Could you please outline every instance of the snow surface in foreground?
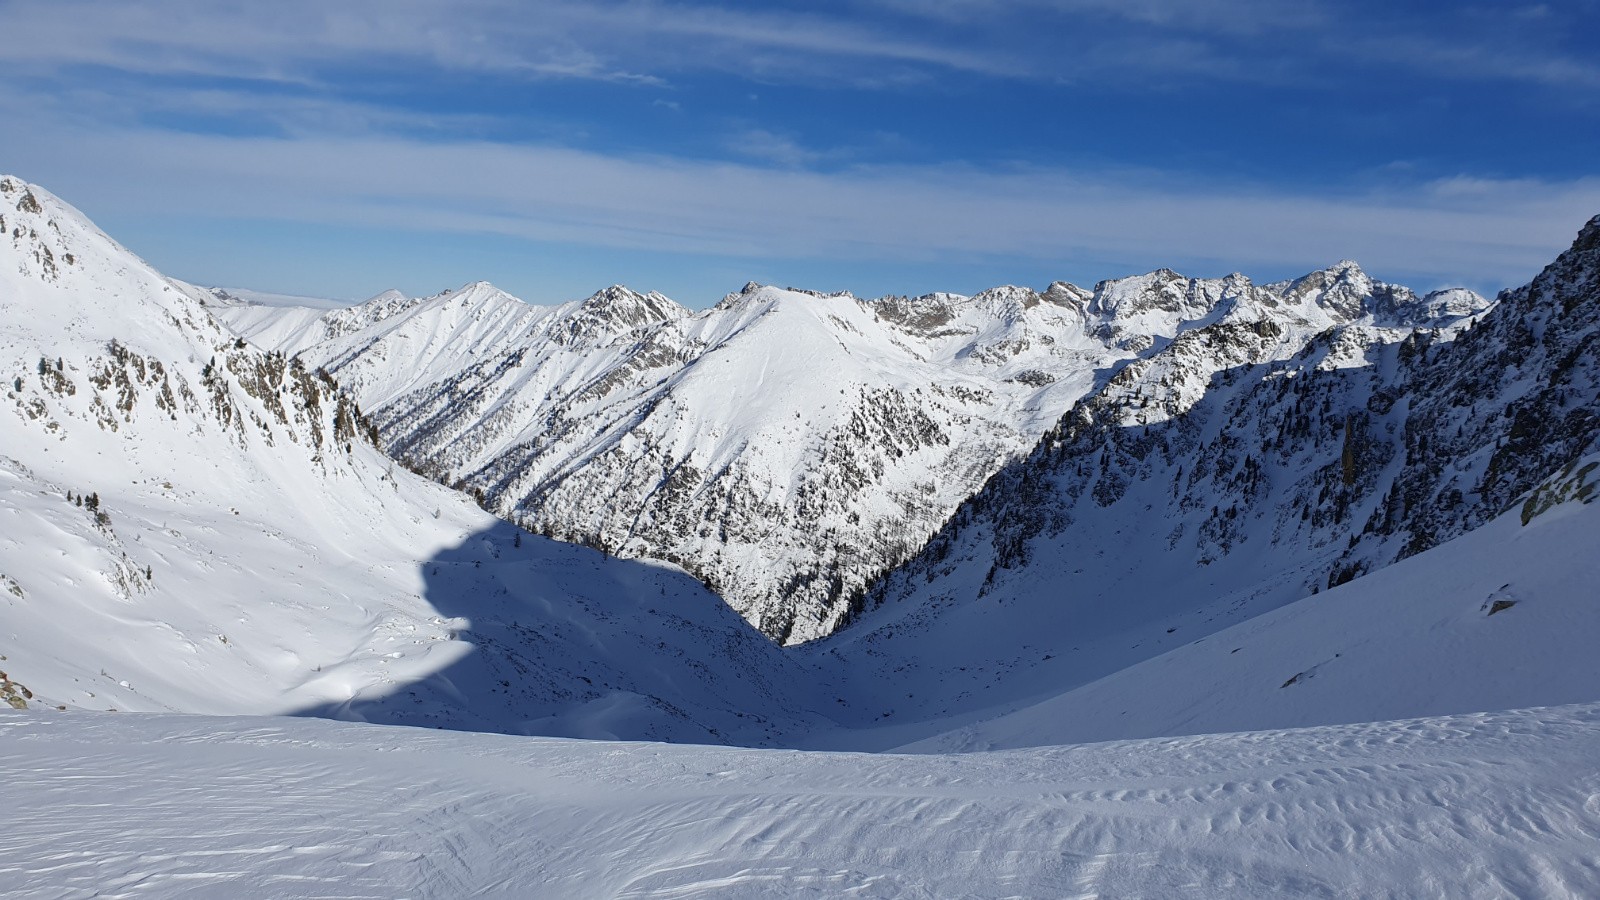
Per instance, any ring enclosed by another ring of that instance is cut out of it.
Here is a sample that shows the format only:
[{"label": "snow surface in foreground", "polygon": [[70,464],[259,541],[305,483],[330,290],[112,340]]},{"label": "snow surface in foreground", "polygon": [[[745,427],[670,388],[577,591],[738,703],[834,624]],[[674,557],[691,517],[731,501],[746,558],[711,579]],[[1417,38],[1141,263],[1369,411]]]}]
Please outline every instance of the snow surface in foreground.
[{"label": "snow surface in foreground", "polygon": [[1600,891],[1600,703],[1361,725],[929,757],[753,750],[523,738],[291,719],[35,712],[0,715],[0,800],[7,812],[0,850],[0,894],[56,897],[205,895],[230,897],[717,896],[1598,896]]}]

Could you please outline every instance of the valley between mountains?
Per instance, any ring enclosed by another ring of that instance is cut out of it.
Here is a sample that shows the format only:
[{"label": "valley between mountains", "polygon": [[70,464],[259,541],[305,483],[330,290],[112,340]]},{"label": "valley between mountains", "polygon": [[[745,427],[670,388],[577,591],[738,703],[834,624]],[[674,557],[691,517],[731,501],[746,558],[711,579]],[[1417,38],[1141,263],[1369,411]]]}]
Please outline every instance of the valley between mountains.
[{"label": "valley between mountains", "polygon": [[482,282],[422,299],[389,292],[349,308],[198,287],[158,273],[42,187],[0,177],[0,523],[0,794],[14,812],[0,856],[0,890],[30,895],[429,896],[750,896],[853,891],[875,896],[1168,894],[1592,894],[1598,890],[1600,602],[1600,216],[1531,283],[1488,300],[1461,289],[1423,295],[1373,279],[1350,261],[1277,284],[1156,272],[1098,283],[869,300],[751,284],[701,312],[619,286],[559,307],[533,307]]},{"label": "valley between mountains", "polygon": [[1532,283],[1489,301],[1461,289],[1421,295],[1373,279],[1350,261],[1279,284],[1158,272],[1096,284],[868,300],[750,284],[703,312],[617,286],[561,307],[533,307],[482,282],[422,299],[390,292],[350,308],[292,306],[184,284],[154,271],[42,188],[6,178],[1,346],[8,362],[3,542],[6,689],[15,706],[253,714],[281,713],[524,734],[859,749],[1009,746],[1391,719],[1596,699],[1600,668],[1583,648],[1600,630],[1592,598],[1600,397],[1600,219]]}]

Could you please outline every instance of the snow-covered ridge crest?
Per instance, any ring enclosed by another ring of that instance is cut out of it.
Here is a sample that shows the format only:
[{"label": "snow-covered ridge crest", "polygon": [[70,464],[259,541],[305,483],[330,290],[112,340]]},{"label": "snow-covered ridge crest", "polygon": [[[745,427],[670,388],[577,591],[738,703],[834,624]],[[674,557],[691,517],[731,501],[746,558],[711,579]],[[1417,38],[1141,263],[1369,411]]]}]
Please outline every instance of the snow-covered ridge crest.
[{"label": "snow-covered ridge crest", "polygon": [[[1486,305],[1470,294],[1421,303],[1406,289],[1380,284],[1347,263],[1281,285],[1257,286],[1242,275],[1194,280],[1167,270],[1098,284],[1093,292],[1059,281],[1042,292],[1008,285],[969,297],[947,293],[876,300],[751,284],[696,314],[661,296],[612,286],[583,301],[507,317],[506,327],[462,329],[462,321],[497,321],[504,297],[482,297],[458,307],[438,297],[321,343],[282,345],[330,372],[372,411],[391,453],[418,471],[479,494],[494,512],[543,533],[625,555],[669,560],[694,572],[766,633],[786,643],[813,639],[834,631],[869,580],[913,554],[960,503],[1008,460],[1026,452],[1071,405],[1128,363],[1151,358],[1181,335],[1238,326],[1262,332],[1259,359],[1291,357],[1315,335],[1343,325],[1369,325],[1380,341],[1398,341],[1414,327],[1451,328]],[[1203,391],[1206,369],[1188,380],[1185,392]]]},{"label": "snow-covered ridge crest", "polygon": [[[786,687],[804,680],[778,650],[690,578],[670,567],[627,562],[531,536],[491,517],[463,495],[407,472],[377,450],[375,428],[325,371],[280,351],[257,348],[213,319],[217,296],[166,280],[39,188],[6,179],[0,192],[7,229],[0,243],[0,514],[0,703],[38,707],[260,714],[292,713],[486,730],[644,739],[759,743],[817,720]],[[466,334],[494,332],[493,310],[531,310],[480,285],[434,303]],[[405,309],[390,309],[385,322],[405,319]]]},{"label": "snow-covered ridge crest", "polygon": [[114,338],[146,351],[222,343],[233,338],[204,308],[203,292],[169,280],[94,226],[80,212],[40,187],[10,176],[0,176],[0,246],[8,261],[0,271],[1,337],[13,348],[23,341],[68,340],[83,346],[102,344]]}]

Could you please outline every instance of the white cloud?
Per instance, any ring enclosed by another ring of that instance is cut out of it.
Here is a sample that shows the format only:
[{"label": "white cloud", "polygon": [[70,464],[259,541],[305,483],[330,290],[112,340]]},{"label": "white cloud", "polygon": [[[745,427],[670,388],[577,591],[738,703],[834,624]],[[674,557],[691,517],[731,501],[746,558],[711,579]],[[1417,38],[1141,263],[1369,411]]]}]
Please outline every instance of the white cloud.
[{"label": "white cloud", "polygon": [[[78,64],[160,76],[191,74],[315,85],[330,72],[402,70],[408,67],[541,79],[584,79],[660,86],[689,71],[730,73],[760,81],[900,87],[950,73],[1036,80],[1123,85],[1151,78],[1163,84],[1173,75],[1268,83],[1312,77],[1322,63],[1402,66],[1436,78],[1471,78],[1592,87],[1599,71],[1593,61],[1561,52],[1545,41],[1521,41],[1510,23],[1531,21],[1516,10],[1474,20],[1471,10],[1412,20],[1355,13],[1314,0],[898,0],[858,4],[858,11],[804,12],[662,0],[453,0],[280,0],[266,4],[224,0],[53,0],[0,5],[1,56],[13,70],[49,75]],[[1460,19],[1461,29],[1437,27]]]},{"label": "white cloud", "polygon": [[805,147],[792,137],[761,128],[751,128],[732,135],[726,143],[727,149],[732,153],[746,158],[769,162],[786,167],[800,167],[814,164],[826,158],[841,155],[837,153],[826,153]]},{"label": "white cloud", "polygon": [[336,4],[299,0],[257,4],[199,0],[148,0],[137,4],[99,0],[56,0],[50,3],[10,5],[0,11],[0,25],[7,37],[0,58],[46,72],[70,65],[95,65],[148,74],[197,74],[313,84],[324,67],[423,64],[442,70],[493,72],[530,77],[571,78],[661,84],[663,73],[691,70],[734,71],[772,79],[847,81],[882,78],[884,73],[839,66],[841,60],[893,65],[913,64],[991,74],[1024,74],[1009,62],[953,43],[920,41],[851,20],[814,15],[638,0],[623,2],[468,0],[446,3],[421,0],[351,0]]},{"label": "white cloud", "polygon": [[1481,286],[1521,283],[1565,245],[1587,216],[1600,210],[1600,178],[1557,182],[1455,178],[1382,193],[1311,194],[1253,186],[1185,183],[1154,173],[1025,168],[989,172],[956,165],[855,167],[834,173],[643,156],[621,157],[558,147],[347,136],[288,139],[180,134],[130,128],[93,134],[38,121],[6,163],[53,188],[44,172],[76,172],[58,191],[73,199],[75,190],[125,219],[191,214],[450,232],[483,232],[597,247],[725,257],[853,260],[904,266],[957,259],[1108,260],[1133,268],[1209,266],[1217,270],[1303,271],[1349,256],[1374,271]]},{"label": "white cloud", "polygon": [[891,8],[904,15],[968,24],[1010,14],[1034,17],[1042,15],[1091,16],[1193,31],[1232,34],[1252,34],[1327,25],[1335,16],[1318,0],[878,0],[860,6]]}]

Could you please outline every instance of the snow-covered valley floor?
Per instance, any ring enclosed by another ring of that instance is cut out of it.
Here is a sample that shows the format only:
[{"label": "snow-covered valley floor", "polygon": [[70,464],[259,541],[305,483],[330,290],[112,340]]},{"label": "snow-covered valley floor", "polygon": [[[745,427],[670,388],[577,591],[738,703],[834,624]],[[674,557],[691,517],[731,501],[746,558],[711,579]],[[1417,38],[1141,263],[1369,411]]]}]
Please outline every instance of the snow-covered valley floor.
[{"label": "snow-covered valley floor", "polygon": [[0,892],[7,896],[464,897],[886,896],[891,897],[1108,896],[1523,897],[1600,895],[1600,704],[1593,704],[1369,724],[936,756],[842,754],[516,737],[298,719],[25,711],[0,716]]},{"label": "snow-covered valley floor", "polygon": [[[1590,366],[1600,324],[1572,301],[1600,284],[1600,218],[1524,300],[1551,299],[1487,323],[1452,365],[1473,370],[1543,348],[1502,380],[1547,386],[1535,403],[1503,384],[1484,407],[1505,432],[1471,428],[1480,407],[1454,404],[1378,427],[1419,460],[1424,432],[1462,452],[1433,460],[1470,488],[1477,464],[1527,480],[1478,496],[1487,524],[1338,586],[1306,594],[1360,535],[1317,527],[1317,515],[1386,524],[1396,504],[1429,510],[1433,487],[1357,508],[1351,479],[1391,464],[1357,452],[1355,416],[1403,408],[1330,375],[1302,397],[1274,387],[1251,415],[1269,428],[1222,440],[1233,406],[1213,409],[1217,446],[1188,468],[1235,471],[1233,448],[1279,445],[1284,423],[1325,435],[1275,479],[1258,474],[1183,501],[1177,457],[1070,510],[1027,488],[907,574],[849,628],[805,646],[779,647],[685,569],[550,541],[493,518],[466,495],[397,467],[375,444],[376,427],[326,373],[242,340],[213,318],[212,295],[161,276],[44,190],[0,177],[10,227],[0,227],[0,390],[11,413],[0,424],[0,897],[589,896],[1600,896],[1600,502],[1599,413],[1568,401],[1600,384]],[[764,523],[785,506],[735,503],[681,520],[697,534]],[[1206,500],[1243,490],[1293,492],[1305,505],[1241,513]],[[1181,536],[1227,519],[1228,556],[1195,556]],[[664,491],[669,472],[619,442],[621,469]],[[580,510],[630,507],[624,491],[592,486],[573,499]],[[1255,336],[1196,348],[1232,353],[1276,332],[1252,327],[1215,333]],[[1020,486],[1102,475],[1042,466]],[[1211,384],[1215,360],[1193,359],[1183,385]],[[1423,382],[1447,399],[1483,394],[1450,380]],[[1568,423],[1534,454],[1542,420]],[[1307,538],[1283,558],[1279,536]]]}]

